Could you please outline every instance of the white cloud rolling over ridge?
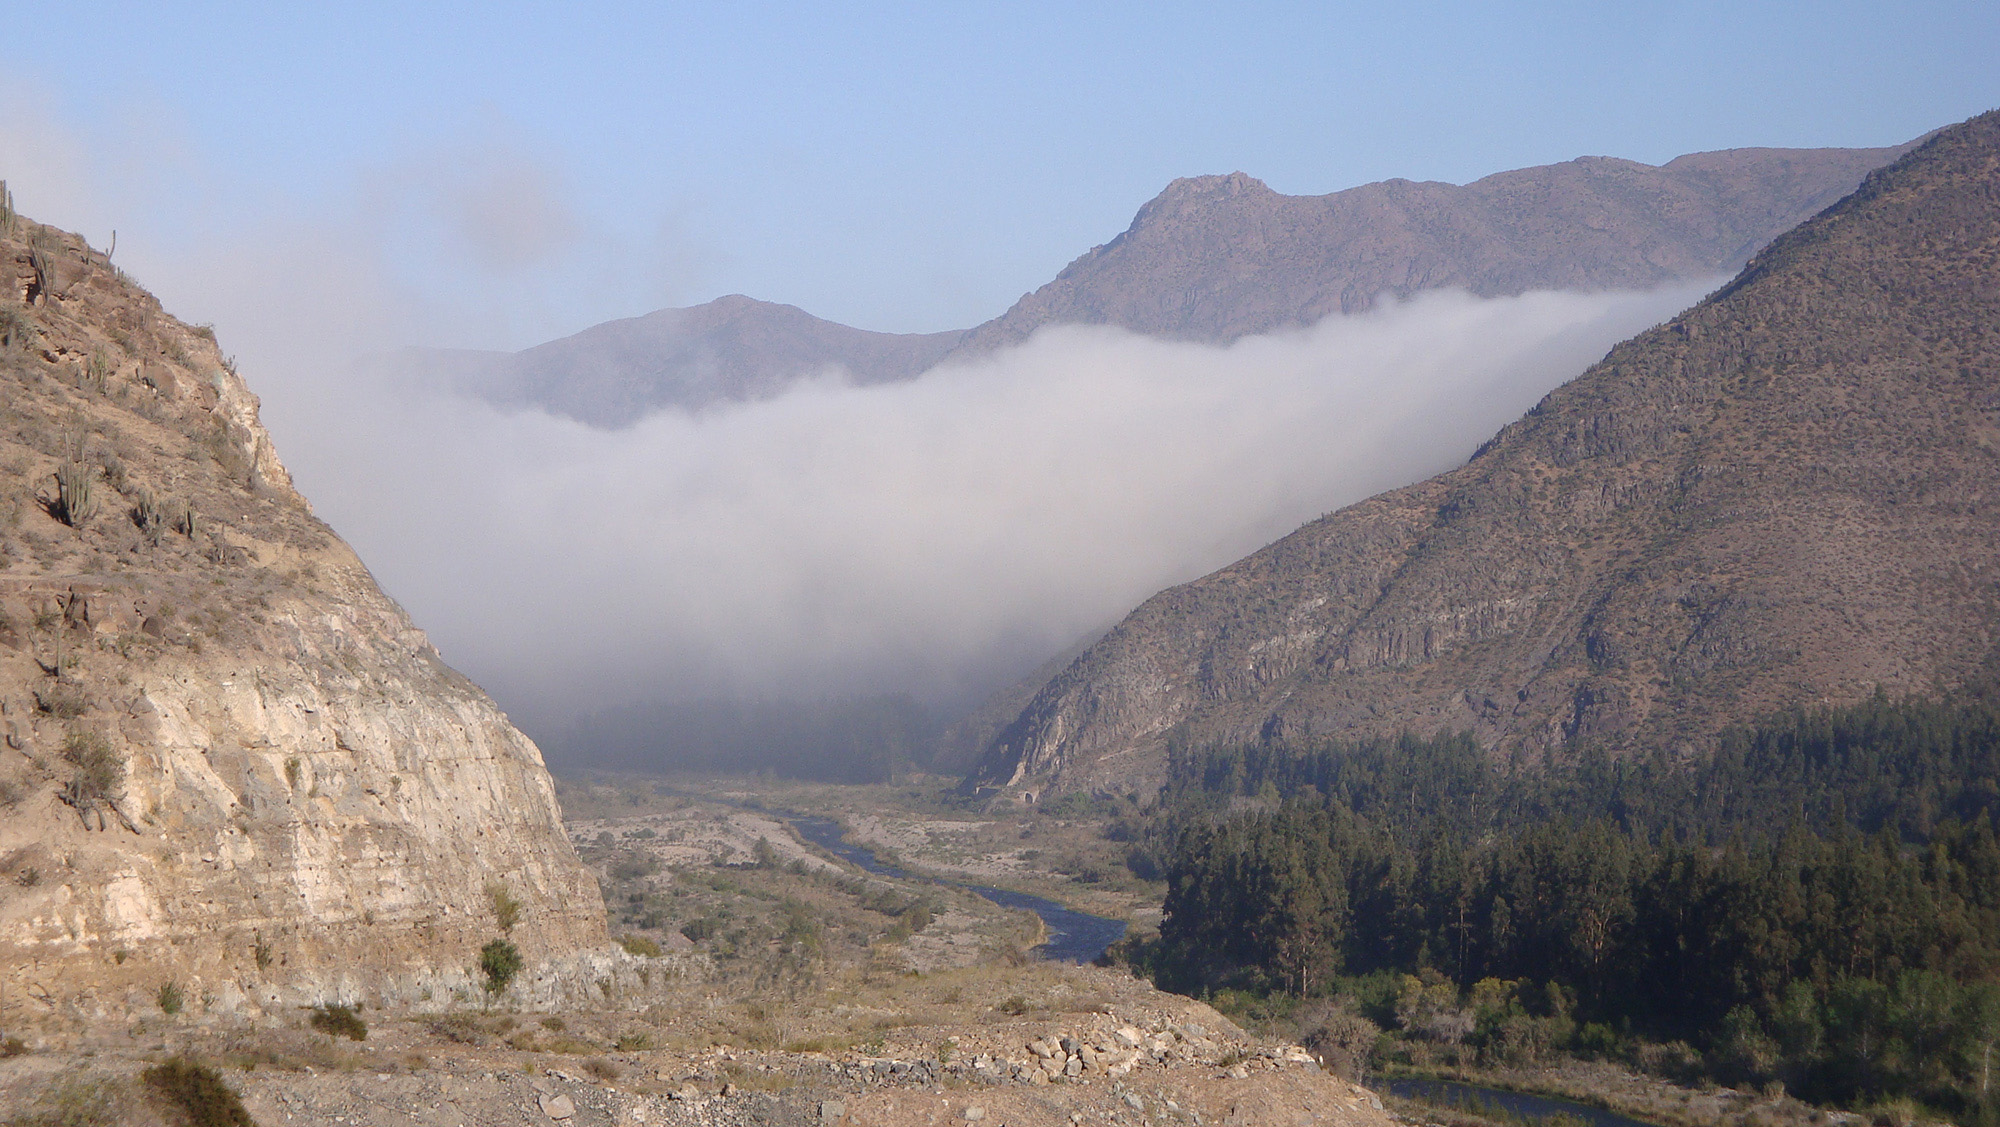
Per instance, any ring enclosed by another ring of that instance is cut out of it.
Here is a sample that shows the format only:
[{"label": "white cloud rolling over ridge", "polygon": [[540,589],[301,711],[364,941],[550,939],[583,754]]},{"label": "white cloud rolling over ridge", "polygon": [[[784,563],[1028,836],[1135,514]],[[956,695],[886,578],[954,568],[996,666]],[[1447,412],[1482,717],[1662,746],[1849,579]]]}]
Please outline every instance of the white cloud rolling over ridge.
[{"label": "white cloud rolling over ridge", "polygon": [[964,706],[1117,619],[1150,594],[1229,562],[1322,513],[1446,468],[1620,340],[1692,303],[1717,280],[1646,293],[1536,293],[1492,300],[1445,292],[1223,347],[1156,341],[1109,328],[1060,327],[977,362],[941,367],[912,382],[854,388],[833,372],[777,398],[689,414],[666,411],[616,433],[528,410],[509,412],[350,359],[412,343],[510,349],[687,297],[702,247],[664,218],[655,235],[591,226],[573,204],[577,188],[548,157],[498,141],[412,146],[309,199],[272,198],[212,176],[203,161],[167,146],[78,141],[52,111],[0,124],[0,167],[18,180],[24,212],[105,238],[124,226],[120,259],[185,320],[211,322],[263,402],[279,451],[305,493],[454,662],[536,734],[562,730],[575,715],[611,707],[723,695],[784,699],[903,690],[947,708]]},{"label": "white cloud rolling over ridge", "polygon": [[966,704],[1120,616],[1155,591],[1221,566],[1321,513],[1460,463],[1476,445],[1624,338],[1693,303],[1713,282],[1644,293],[1538,293],[1485,300],[1447,291],[1223,347],[1159,341],[1104,327],[1060,327],[977,362],[944,365],[911,382],[854,388],[833,372],[767,400],[690,413],[662,412],[614,433],[533,411],[505,411],[370,367],[349,378],[284,381],[285,416],[312,422],[281,434],[281,450],[313,500],[453,660],[534,730],[558,729],[576,714],[626,703],[723,695],[787,698],[902,690],[944,704]]}]

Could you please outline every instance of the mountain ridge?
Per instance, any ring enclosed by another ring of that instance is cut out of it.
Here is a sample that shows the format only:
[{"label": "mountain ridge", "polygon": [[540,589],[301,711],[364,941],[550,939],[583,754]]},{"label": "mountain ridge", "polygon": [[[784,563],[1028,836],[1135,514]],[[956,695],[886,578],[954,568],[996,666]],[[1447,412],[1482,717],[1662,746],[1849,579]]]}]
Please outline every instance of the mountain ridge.
[{"label": "mountain ridge", "polygon": [[2000,238],[2000,112],[1940,132],[1819,215],[1776,239],[1715,297],[1625,344],[1494,437],[1462,468],[1327,515],[1222,571],[1154,596],[1048,684],[989,744],[969,783],[1025,793],[1158,779],[1169,739],[1230,741],[1469,729],[1494,753],[1556,754],[1593,742],[1613,749],[1676,745],[1789,703],[1847,702],[1874,693],[1956,683],[1992,665],[2000,632],[2000,528],[1990,501],[2000,449],[2000,347],[1986,327],[2000,321],[1993,265]]},{"label": "mountain ridge", "polygon": [[626,426],[652,411],[668,408],[695,410],[718,403],[751,401],[775,395],[798,380],[837,370],[861,385],[911,379],[944,357],[964,331],[923,334],[877,333],[817,318],[794,306],[733,294],[693,307],[668,309],[603,323],[514,354],[461,350],[417,350],[408,360],[448,387],[504,407],[535,407],[605,429]]},{"label": "mountain ridge", "polygon": [[1459,286],[1481,296],[1513,295],[1533,289],[1639,289],[1735,269],[1764,242],[1851,191],[1865,173],[1907,151],[1913,143],[1877,149],[1738,149],[1686,154],[1657,167],[1611,156],[1498,172],[1463,185],[1395,178],[1317,196],[1284,196],[1244,172],[1177,179],[1140,209],[1126,232],[1080,256],[1000,317],[974,328],[954,352],[977,352],[1018,342],[1048,323],[1112,323],[1146,335],[1217,342],[1367,309],[1383,292],[1402,298],[1424,289]]},{"label": "mountain ridge", "polygon": [[1763,242],[1852,190],[1864,173],[1908,149],[1909,145],[1870,149],[1740,149],[1682,155],[1660,166],[1604,156],[1500,172],[1464,185],[1391,179],[1317,196],[1284,196],[1246,173],[1178,178],[1140,207],[1125,232],[1085,252],[998,317],[967,329],[925,334],[876,333],[816,318],[798,308],[732,295],[704,304],[607,322],[514,354],[420,350],[400,361],[448,387],[509,408],[533,407],[606,428],[624,427],[651,411],[757,400],[832,368],[863,385],[910,379],[937,363],[978,358],[1056,324],[1110,324],[1147,336],[1219,343],[1368,308],[1383,292],[1404,298],[1423,290],[1456,286],[1487,297],[1539,289],[1643,289],[1733,271]]}]

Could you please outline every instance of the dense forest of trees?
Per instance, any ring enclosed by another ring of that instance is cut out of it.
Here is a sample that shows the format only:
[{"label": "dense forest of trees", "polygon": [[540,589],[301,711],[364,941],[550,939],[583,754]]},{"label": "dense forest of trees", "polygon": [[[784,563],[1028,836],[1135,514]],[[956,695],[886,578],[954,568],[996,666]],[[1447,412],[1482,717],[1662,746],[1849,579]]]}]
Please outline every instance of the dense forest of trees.
[{"label": "dense forest of trees", "polygon": [[1701,1071],[1731,1082],[1780,1080],[1806,1097],[1857,1103],[1897,1096],[1919,1099],[1969,1121],[2000,1122],[1993,1072],[2000,1063],[2000,708],[1982,697],[1937,703],[1873,701],[1849,709],[1803,712],[1727,739],[1707,757],[1570,764],[1491,764],[1466,736],[1292,748],[1257,746],[1180,752],[1154,842],[1169,883],[1162,937],[1147,959],[1163,984],[1184,990],[1229,986],[1312,995],[1335,992],[1361,975],[1405,976],[1392,1021],[1409,1037],[1440,1040],[1500,1059],[1642,1039],[1694,1045]]}]

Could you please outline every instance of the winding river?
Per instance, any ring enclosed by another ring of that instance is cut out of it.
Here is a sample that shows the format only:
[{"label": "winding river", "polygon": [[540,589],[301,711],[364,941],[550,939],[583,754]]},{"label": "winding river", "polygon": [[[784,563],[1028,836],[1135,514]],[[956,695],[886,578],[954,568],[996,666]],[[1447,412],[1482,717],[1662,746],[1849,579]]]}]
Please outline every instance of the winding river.
[{"label": "winding river", "polygon": [[1566,1100],[1488,1088],[1455,1081],[1423,1078],[1391,1078],[1381,1082],[1382,1089],[1398,1097],[1436,1106],[1460,1109],[1476,1115],[1483,1110],[1497,1111],[1523,1119],[1541,1120],[1563,1115],[1583,1121],[1589,1127],[1655,1127],[1650,1124],[1599,1108]]},{"label": "winding river", "polygon": [[1033,911],[1043,920],[1049,939],[1035,951],[1045,959],[1086,964],[1101,956],[1109,945],[1125,935],[1125,922],[1077,912],[1051,900],[1018,892],[914,874],[881,862],[870,849],[843,840],[841,826],[834,820],[820,817],[796,816],[785,819],[807,841],[874,874],[906,879],[929,880],[965,889],[1005,907]]},{"label": "winding river", "polygon": [[[1022,893],[915,874],[882,862],[870,849],[844,840],[839,822],[825,817],[788,816],[784,819],[808,842],[871,873],[903,879],[928,880],[969,890],[1002,906],[1033,911],[1043,920],[1050,938],[1036,951],[1046,959],[1080,963],[1092,962],[1127,930],[1124,922],[1077,912],[1051,900]],[[1447,1080],[1396,1078],[1384,1081],[1382,1086],[1393,1095],[1434,1105],[1461,1108],[1474,1113],[1487,1108],[1525,1119],[1540,1120],[1564,1114],[1581,1120],[1589,1127],[1652,1127],[1656,1126],[1595,1107],[1564,1100],[1493,1089]]]}]

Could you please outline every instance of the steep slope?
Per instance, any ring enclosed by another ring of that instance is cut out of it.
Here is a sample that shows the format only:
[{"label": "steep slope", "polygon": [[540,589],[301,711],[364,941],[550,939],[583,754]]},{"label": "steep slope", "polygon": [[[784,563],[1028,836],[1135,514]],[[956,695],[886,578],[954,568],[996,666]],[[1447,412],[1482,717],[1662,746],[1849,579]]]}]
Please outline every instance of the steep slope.
[{"label": "steep slope", "polygon": [[968,332],[959,352],[978,352],[1019,342],[1047,323],[1104,323],[1164,338],[1224,341],[1366,308],[1384,291],[1403,298],[1425,289],[1461,287],[1486,297],[1541,289],[1640,289],[1734,270],[1767,241],[1850,192],[1865,174],[1908,148],[1881,149],[1745,149],[1684,155],[1660,167],[1602,156],[1499,173],[1467,185],[1389,180],[1321,196],[1282,196],[1244,173],[1179,179],[1140,210],[1130,228],[1111,243],[1092,249],[1000,317]]},{"label": "steep slope", "polygon": [[534,965],[605,942],[600,893],[570,847],[540,754],[478,688],[453,671],[295,491],[258,419],[258,405],[206,329],[180,324],[77,237],[0,213],[0,762],[0,969],[6,1000],[84,1014],[152,1007],[155,992],[174,982],[190,1007],[287,1004],[333,997],[412,1000],[464,989],[481,945],[503,934],[490,890],[504,890],[519,906],[511,936]]},{"label": "steep slope", "polygon": [[1760,253],[1729,287],[1670,323],[1631,340],[1502,432],[1463,468],[1331,514],[1229,568],[1151,599],[1046,686],[991,743],[972,780],[985,786],[1131,786],[1160,776],[1166,741],[1176,733],[1198,740],[1469,728],[1500,755],[1599,744],[1613,749],[1690,742],[1774,707],[1952,685],[1989,668],[2000,642],[2000,112],[1941,133]]},{"label": "steep slope", "polygon": [[796,380],[838,367],[862,385],[912,378],[938,361],[964,333],[896,334],[869,332],[816,318],[795,307],[731,295],[693,308],[662,310],[636,318],[608,322],[519,353],[418,352],[399,359],[432,370],[458,389],[504,406],[533,406],[601,427],[617,428],[664,407],[696,408],[714,403],[752,400],[773,395]]}]

